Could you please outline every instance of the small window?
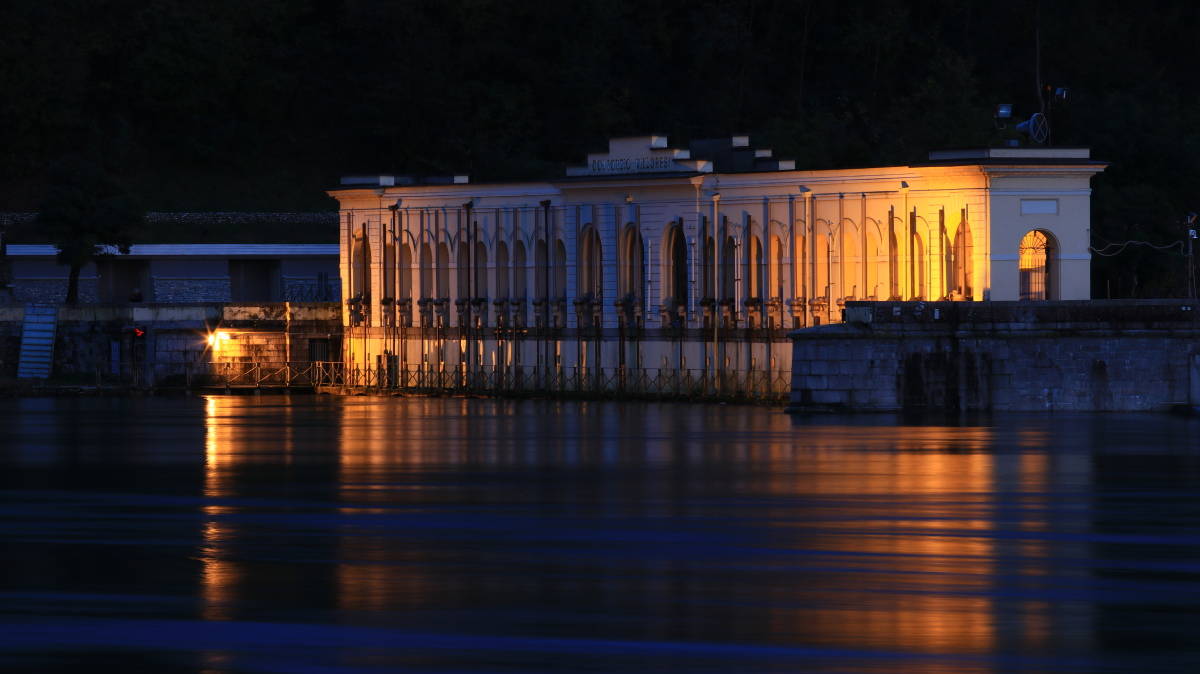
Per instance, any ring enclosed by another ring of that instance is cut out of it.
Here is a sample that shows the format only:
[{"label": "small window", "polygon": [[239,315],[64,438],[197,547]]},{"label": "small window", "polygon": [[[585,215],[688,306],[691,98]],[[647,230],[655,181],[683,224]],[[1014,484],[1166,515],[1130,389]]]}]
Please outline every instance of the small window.
[{"label": "small window", "polygon": [[329,361],[329,354],[330,348],[329,339],[325,338],[313,338],[308,340],[309,361]]},{"label": "small window", "polygon": [[1058,199],[1021,199],[1021,215],[1058,215]]}]

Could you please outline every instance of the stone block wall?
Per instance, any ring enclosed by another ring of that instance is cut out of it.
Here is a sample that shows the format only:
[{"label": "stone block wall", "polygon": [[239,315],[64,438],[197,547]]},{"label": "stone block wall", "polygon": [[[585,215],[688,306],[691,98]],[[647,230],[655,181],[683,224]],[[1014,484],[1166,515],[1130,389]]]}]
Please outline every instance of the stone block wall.
[{"label": "stone block wall", "polygon": [[1158,301],[941,303],[850,303],[847,323],[793,332],[792,409],[866,411],[925,410],[964,411],[987,410],[1069,410],[1073,411],[1162,410],[1177,405],[1200,405],[1200,307],[1183,300]]},{"label": "stone block wall", "polygon": [[231,296],[231,283],[229,279],[215,279],[153,278],[153,301],[160,303],[183,303],[228,302]]},{"label": "stone block wall", "polygon": [[[33,279],[15,279],[12,288],[14,300],[21,303],[55,304],[62,303],[66,298],[68,286],[67,278]],[[80,278],[78,287],[79,299],[80,303],[94,303],[98,301],[98,285],[95,278]]]},{"label": "stone block wall", "polygon": [[287,336],[280,332],[252,331],[238,331],[230,334],[228,339],[219,339],[213,349],[213,362],[228,363],[284,363],[290,361]]},{"label": "stone block wall", "polygon": [[337,301],[340,297],[340,281],[337,277],[326,279],[323,288],[317,277],[283,276],[283,296],[287,301],[300,302],[329,301]]}]

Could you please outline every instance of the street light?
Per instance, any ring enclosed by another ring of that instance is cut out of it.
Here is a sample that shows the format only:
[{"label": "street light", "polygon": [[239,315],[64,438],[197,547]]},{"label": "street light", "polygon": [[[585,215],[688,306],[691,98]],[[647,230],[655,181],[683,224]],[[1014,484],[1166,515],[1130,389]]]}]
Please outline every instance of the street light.
[{"label": "street light", "polygon": [[1008,103],[1000,103],[1002,104],[997,104],[994,110],[994,119],[997,129],[1005,129],[1008,121],[1012,118],[1013,108],[1012,104]]}]

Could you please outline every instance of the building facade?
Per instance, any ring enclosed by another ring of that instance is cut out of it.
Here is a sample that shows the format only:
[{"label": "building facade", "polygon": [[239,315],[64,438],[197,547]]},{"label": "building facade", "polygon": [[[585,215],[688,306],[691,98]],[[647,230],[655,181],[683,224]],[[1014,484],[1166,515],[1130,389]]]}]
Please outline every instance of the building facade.
[{"label": "building facade", "polygon": [[[79,302],[86,304],[120,304],[132,301],[164,303],[225,303],[229,302],[338,301],[340,297],[338,270],[338,246],[334,244],[144,244],[132,246],[128,255],[113,251],[82,268],[79,281]],[[6,247],[10,278],[9,301],[56,304],[63,302],[67,292],[69,268],[58,263],[56,246],[42,244],[14,244]]]},{"label": "building facade", "polygon": [[422,181],[392,176],[351,177],[330,194],[339,201],[345,364],[365,384],[552,388],[707,393],[786,393],[790,384],[789,330],[842,321],[844,302],[856,300],[959,301],[1089,299],[1090,178],[1105,167],[1084,149],[1008,148],[933,153],[923,165],[805,171],[740,137],[695,143],[688,149],[671,148],[661,135],[617,139],[560,179],[540,182],[472,184],[464,177]]}]

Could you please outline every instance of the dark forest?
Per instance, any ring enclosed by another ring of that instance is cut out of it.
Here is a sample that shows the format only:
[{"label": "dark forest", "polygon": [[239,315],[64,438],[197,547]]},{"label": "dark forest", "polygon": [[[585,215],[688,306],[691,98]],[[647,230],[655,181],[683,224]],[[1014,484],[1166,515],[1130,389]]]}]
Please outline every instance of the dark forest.
[{"label": "dark forest", "polygon": [[[1195,43],[1200,22],[1195,4],[1075,0],[1038,2],[765,0],[755,2],[618,0],[524,1],[211,0],[21,0],[0,4],[0,173],[0,211],[35,211],[46,191],[50,166],[62,157],[86,157],[124,183],[149,210],[331,211],[336,204],[323,193],[346,173],[470,174],[473,181],[554,177],[614,135],[660,131],[680,146],[690,139],[744,133],[805,169],[920,162],[930,149],[995,144],[1014,131],[997,129],[991,115],[996,103],[1010,103],[1021,120],[1049,105],[1054,145],[1090,145],[1093,157],[1112,163],[1093,183],[1093,247],[1134,239],[1162,245],[1184,239],[1186,213],[1198,209],[1200,130]],[[1120,255],[1093,261],[1094,297],[1167,296],[1184,294],[1186,261],[1180,251],[1130,247]],[[294,240],[333,240],[334,232],[296,231]],[[1067,99],[1055,102],[1043,95],[1046,87],[1068,89]],[[147,232],[148,241],[179,234]],[[10,232],[19,241],[37,233]]]}]

